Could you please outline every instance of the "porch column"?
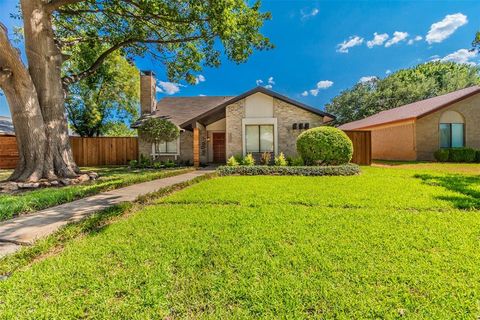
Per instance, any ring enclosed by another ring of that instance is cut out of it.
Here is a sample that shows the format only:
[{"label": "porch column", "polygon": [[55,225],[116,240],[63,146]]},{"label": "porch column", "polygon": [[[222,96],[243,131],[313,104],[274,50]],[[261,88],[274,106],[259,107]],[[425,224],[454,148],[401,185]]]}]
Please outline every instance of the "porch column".
[{"label": "porch column", "polygon": [[200,128],[197,127],[193,128],[193,159],[194,167],[197,167],[197,169],[200,165],[200,138],[199,129]]}]

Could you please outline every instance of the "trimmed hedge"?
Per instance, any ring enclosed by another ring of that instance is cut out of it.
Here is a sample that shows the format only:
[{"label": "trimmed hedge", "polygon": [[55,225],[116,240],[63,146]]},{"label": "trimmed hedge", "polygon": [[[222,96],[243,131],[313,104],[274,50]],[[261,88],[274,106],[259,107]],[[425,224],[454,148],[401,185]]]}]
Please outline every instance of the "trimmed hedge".
[{"label": "trimmed hedge", "polygon": [[320,126],[322,127],[313,128],[303,132],[298,136],[296,144],[298,153],[302,158],[306,165],[340,165],[349,163],[353,154],[353,145],[351,141],[345,133],[337,128],[325,126]]},{"label": "trimmed hedge", "polygon": [[345,176],[356,175],[360,173],[360,167],[355,164],[345,164],[347,165],[331,166],[297,166],[295,167],[279,166],[221,166],[217,168],[218,174],[222,176],[233,175],[245,175],[249,176],[262,175],[285,175],[308,176]]},{"label": "trimmed hedge", "polygon": [[479,151],[471,148],[446,148],[437,150],[434,154],[435,159],[440,162],[465,162],[469,163],[477,161],[477,163],[480,159]]}]

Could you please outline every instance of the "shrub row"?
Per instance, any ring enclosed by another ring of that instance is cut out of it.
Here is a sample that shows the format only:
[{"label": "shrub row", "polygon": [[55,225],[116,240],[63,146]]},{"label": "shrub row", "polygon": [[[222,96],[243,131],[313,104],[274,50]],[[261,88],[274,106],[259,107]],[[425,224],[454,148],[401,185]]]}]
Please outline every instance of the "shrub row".
[{"label": "shrub row", "polygon": [[246,175],[250,176],[259,175],[282,175],[313,176],[346,176],[355,175],[360,173],[360,167],[355,164],[344,164],[346,165],[332,166],[295,166],[297,167],[279,166],[221,166],[217,168],[218,174],[222,176],[233,175]]},{"label": "shrub row", "polygon": [[480,150],[476,150],[471,148],[446,148],[437,150],[434,154],[435,159],[440,162],[480,162]]}]

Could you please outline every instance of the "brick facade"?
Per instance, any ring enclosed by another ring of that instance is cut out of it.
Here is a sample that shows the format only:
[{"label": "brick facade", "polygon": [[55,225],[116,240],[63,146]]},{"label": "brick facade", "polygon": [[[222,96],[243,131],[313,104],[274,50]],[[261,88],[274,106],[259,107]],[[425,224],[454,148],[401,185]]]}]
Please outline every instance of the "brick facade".
[{"label": "brick facade", "polygon": [[480,94],[478,94],[454,104],[448,107],[424,117],[421,118],[416,121],[416,138],[417,160],[434,160],[433,153],[439,149],[439,128],[440,118],[445,111],[450,110],[458,112],[465,118],[465,146],[480,149]]},{"label": "brick facade", "polygon": [[278,99],[274,99],[274,117],[277,118],[278,132],[278,153],[282,152],[287,156],[293,157],[297,155],[296,146],[296,140],[299,134],[306,130],[293,129],[293,123],[309,123],[310,128],[321,126],[323,123],[323,117],[303,109],[297,107]]},{"label": "brick facade", "polygon": [[245,100],[243,99],[234,104],[226,106],[226,155],[227,159],[232,156],[238,155],[242,155],[243,151],[242,132],[242,120],[245,116]]}]

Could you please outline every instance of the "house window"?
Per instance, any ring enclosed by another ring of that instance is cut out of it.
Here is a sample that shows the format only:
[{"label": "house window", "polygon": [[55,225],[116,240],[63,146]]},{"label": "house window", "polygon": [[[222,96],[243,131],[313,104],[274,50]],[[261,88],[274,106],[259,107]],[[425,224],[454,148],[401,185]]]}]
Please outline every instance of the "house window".
[{"label": "house window", "polygon": [[247,153],[270,152],[274,152],[274,125],[245,125],[245,139],[246,151]]},{"label": "house window", "polygon": [[464,147],[464,123],[440,123],[440,148],[449,148]]},{"label": "house window", "polygon": [[464,117],[458,112],[452,110],[448,110],[441,115],[439,127],[440,139],[440,148],[448,148],[465,147],[465,130]]},{"label": "house window", "polygon": [[177,154],[178,152],[178,139],[175,139],[175,140],[168,142],[163,141],[155,143],[154,148],[155,154]]}]

